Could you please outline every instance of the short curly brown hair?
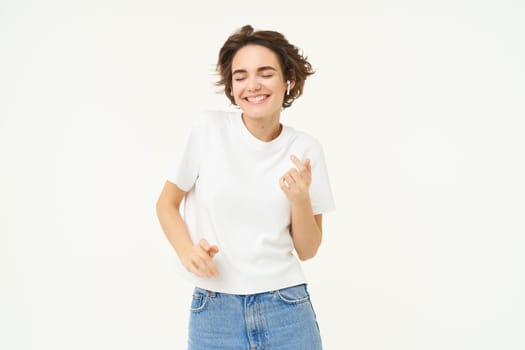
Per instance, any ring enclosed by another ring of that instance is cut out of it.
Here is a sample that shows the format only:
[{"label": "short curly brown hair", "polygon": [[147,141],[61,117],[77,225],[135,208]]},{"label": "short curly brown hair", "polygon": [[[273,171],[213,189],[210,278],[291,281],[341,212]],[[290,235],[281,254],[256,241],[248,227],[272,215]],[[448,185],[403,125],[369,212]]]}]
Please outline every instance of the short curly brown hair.
[{"label": "short curly brown hair", "polygon": [[302,95],[306,78],[310,75],[314,74],[311,64],[307,61],[307,57],[302,55],[299,48],[289,43],[283,34],[275,31],[267,31],[259,30],[255,31],[251,25],[246,25],[232,34],[226,41],[220,50],[216,69],[220,76],[220,80],[216,82],[216,86],[224,86],[224,93],[235,106],[234,97],[231,92],[232,88],[232,64],[233,58],[239,49],[247,45],[253,44],[263,46],[273,51],[278,58],[285,80],[289,80],[295,83],[289,94],[284,97],[282,108],[290,107],[295,99]]}]

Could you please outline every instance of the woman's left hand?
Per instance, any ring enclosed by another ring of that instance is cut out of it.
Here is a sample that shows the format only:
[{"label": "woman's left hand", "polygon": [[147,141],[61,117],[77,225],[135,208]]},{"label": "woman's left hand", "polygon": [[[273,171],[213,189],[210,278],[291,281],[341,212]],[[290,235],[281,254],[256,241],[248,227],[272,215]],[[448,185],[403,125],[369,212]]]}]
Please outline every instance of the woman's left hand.
[{"label": "woman's left hand", "polygon": [[292,205],[301,203],[303,201],[309,200],[309,189],[311,182],[311,167],[310,160],[306,159],[303,164],[294,154],[290,157],[296,168],[292,168],[283,175],[280,180],[280,187]]}]

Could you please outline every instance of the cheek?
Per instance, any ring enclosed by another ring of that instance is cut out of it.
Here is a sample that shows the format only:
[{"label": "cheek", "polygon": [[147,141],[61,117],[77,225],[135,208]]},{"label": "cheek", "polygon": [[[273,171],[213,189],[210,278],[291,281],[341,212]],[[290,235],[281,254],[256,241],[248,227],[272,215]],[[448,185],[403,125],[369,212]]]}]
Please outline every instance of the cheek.
[{"label": "cheek", "polygon": [[234,98],[236,99],[238,98],[238,94],[239,90],[237,87],[233,86],[232,86],[231,90],[232,88],[231,92]]},{"label": "cheek", "polygon": [[236,86],[232,85],[232,86],[231,90],[234,102],[238,105],[241,99],[239,95],[242,90],[238,85]]},{"label": "cheek", "polygon": [[234,96],[235,98],[238,93],[238,92],[242,91],[242,84],[241,84],[238,82],[233,82],[231,86],[232,93]]},{"label": "cheek", "polygon": [[272,81],[268,86],[274,91],[279,92],[284,92],[286,89],[286,85],[285,87],[281,81]]}]

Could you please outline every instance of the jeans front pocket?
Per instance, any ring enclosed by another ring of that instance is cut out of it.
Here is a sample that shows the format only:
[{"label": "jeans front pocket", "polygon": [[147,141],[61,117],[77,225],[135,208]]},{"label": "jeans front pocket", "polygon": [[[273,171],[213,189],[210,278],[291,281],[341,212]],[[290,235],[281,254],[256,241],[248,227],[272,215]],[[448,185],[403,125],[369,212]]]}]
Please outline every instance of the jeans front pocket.
[{"label": "jeans front pocket", "polygon": [[207,291],[203,289],[196,287],[195,288],[192,297],[191,308],[191,312],[200,312],[204,310],[209,301],[210,296],[210,292]]},{"label": "jeans front pocket", "polygon": [[281,289],[276,291],[277,294],[281,301],[287,304],[292,305],[300,304],[309,301],[310,297],[305,284],[301,284],[299,285]]}]

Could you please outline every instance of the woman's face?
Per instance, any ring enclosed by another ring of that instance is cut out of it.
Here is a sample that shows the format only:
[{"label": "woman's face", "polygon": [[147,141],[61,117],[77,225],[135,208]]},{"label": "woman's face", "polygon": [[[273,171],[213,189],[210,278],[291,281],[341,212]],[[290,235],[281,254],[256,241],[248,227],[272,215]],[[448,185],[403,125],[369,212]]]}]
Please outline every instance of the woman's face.
[{"label": "woman's face", "polygon": [[287,86],[284,80],[283,73],[276,54],[271,50],[263,46],[250,44],[239,49],[234,56],[232,62],[232,92],[236,103],[243,111],[245,116],[258,119],[279,117],[285,93]]}]

